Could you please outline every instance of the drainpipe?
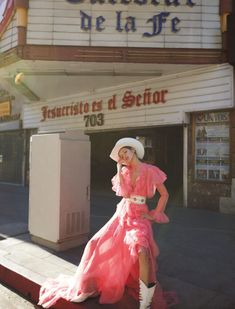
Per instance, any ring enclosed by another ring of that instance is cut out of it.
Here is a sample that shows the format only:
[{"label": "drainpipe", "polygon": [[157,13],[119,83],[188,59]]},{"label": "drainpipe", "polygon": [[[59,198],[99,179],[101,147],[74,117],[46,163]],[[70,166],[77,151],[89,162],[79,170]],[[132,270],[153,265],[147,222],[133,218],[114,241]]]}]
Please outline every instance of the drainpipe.
[{"label": "drainpipe", "polygon": [[188,125],[185,124],[183,127],[183,206],[186,207],[187,207],[188,203]]}]

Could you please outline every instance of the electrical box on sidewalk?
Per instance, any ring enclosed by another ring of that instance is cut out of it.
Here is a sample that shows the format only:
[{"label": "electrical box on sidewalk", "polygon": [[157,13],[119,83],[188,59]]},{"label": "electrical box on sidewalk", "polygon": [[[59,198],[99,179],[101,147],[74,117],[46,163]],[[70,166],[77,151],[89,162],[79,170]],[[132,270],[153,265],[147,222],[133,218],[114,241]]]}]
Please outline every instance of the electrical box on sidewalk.
[{"label": "electrical box on sidewalk", "polygon": [[32,240],[37,243],[58,251],[66,250],[84,243],[88,240],[90,212],[90,141],[88,136],[79,131],[69,131],[65,133],[39,134],[31,136],[30,149],[30,175],[29,198],[29,230]]}]

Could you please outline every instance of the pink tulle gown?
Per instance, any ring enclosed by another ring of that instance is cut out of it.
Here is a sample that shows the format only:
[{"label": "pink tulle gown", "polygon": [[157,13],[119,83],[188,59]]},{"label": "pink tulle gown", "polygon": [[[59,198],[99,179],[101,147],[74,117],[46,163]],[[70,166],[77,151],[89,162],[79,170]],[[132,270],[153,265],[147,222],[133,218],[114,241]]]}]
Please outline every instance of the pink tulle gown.
[{"label": "pink tulle gown", "polygon": [[[125,289],[134,297],[138,297],[139,283],[139,275],[138,254],[139,250],[144,249],[149,254],[151,282],[157,282],[156,273],[157,269],[156,262],[156,258],[159,254],[159,250],[154,240],[150,221],[142,218],[142,214],[149,212],[148,208],[146,204],[134,204],[127,198],[133,195],[143,196],[151,199],[155,193],[156,185],[161,184],[166,180],[166,175],[158,168],[149,164],[141,163],[141,167],[140,174],[136,180],[135,185],[131,185],[131,170],[128,166],[121,169],[124,176],[123,184],[119,184],[117,175],[112,178],[113,189],[118,196],[123,196],[123,198],[117,206],[117,210],[112,217],[90,240],[87,244],[75,275],[71,277],[61,275],[56,279],[48,279],[41,288],[40,293],[39,304],[46,308],[51,307],[60,297],[70,301],[76,296],[82,293],[95,293],[99,294],[99,302],[102,304],[118,302],[123,296]],[[155,291],[154,297],[151,308],[163,309],[168,308],[159,285],[158,285]],[[167,218],[163,212],[162,222]]]}]

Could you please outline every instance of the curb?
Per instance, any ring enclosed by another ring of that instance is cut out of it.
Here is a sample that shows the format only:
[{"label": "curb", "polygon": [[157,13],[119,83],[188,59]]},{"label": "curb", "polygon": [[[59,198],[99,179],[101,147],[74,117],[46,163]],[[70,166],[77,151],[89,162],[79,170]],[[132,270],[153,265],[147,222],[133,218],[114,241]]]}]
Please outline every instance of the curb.
[{"label": "curb", "polygon": [[[29,301],[35,304],[35,308],[43,308],[36,305],[38,301],[40,286],[41,285],[20,274],[15,271],[8,268],[6,266],[0,265],[0,281],[19,293],[23,296]],[[100,308],[107,309],[134,309],[138,307],[137,302],[132,299],[126,295],[124,295],[123,299],[119,302],[115,304],[99,304],[98,299],[99,298],[89,299],[84,302],[85,303],[77,304],[67,301],[63,299],[59,299],[56,304],[51,307],[51,309],[102,309]]]},{"label": "curb", "polygon": [[8,286],[12,288],[22,295],[28,300],[36,304],[38,300],[39,291],[40,289],[40,285],[23,276],[12,270],[2,265],[0,265],[0,281]]},{"label": "curb", "polygon": [[[2,265],[0,265],[0,281],[16,291],[23,296],[29,301],[36,305],[38,301],[39,296],[40,284],[39,284],[12,270]],[[57,301],[57,303],[51,308],[56,309],[91,309],[95,308],[91,303],[90,307],[88,304],[75,304],[67,301],[63,299],[61,299]],[[40,306],[38,306],[38,308],[43,308]]]}]

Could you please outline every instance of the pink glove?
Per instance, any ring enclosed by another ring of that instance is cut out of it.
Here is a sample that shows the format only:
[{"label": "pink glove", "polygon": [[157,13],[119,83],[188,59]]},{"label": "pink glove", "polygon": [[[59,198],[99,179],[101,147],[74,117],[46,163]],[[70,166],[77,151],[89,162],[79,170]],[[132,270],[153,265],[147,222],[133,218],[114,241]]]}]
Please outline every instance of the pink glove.
[{"label": "pink glove", "polygon": [[150,215],[153,217],[156,222],[161,224],[168,223],[169,223],[169,219],[167,215],[163,212],[157,212],[156,210],[152,210],[151,212],[150,210]]}]

